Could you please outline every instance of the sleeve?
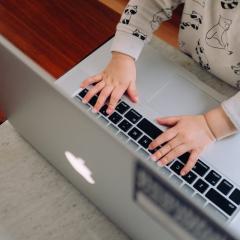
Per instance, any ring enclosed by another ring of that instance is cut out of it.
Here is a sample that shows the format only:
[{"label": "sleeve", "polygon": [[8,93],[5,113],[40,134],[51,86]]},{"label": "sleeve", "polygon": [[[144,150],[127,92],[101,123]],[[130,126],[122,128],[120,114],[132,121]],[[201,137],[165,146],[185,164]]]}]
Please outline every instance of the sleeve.
[{"label": "sleeve", "polygon": [[232,122],[239,132],[240,130],[240,92],[237,93],[237,94],[225,101],[221,104],[225,112]]},{"label": "sleeve", "polygon": [[180,4],[184,2],[184,0],[130,0],[124,11],[118,24],[117,28],[111,49],[113,51],[121,52],[130,56],[137,60],[145,44],[151,40],[153,32],[160,26],[160,23],[169,19],[172,17],[172,11]]}]

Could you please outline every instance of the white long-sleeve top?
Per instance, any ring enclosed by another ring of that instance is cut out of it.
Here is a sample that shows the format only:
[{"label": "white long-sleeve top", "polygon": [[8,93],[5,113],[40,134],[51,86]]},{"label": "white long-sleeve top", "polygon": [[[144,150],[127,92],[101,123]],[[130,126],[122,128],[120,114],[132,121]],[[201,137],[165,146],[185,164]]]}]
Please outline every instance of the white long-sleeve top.
[{"label": "white long-sleeve top", "polygon": [[[190,56],[199,63],[202,68],[210,72],[224,81],[239,89],[240,89],[240,0],[131,0],[126,7],[119,22],[111,50],[124,53],[131,56],[137,60],[145,44],[150,41],[153,33],[159,26],[162,22],[171,18],[172,12],[179,4],[184,3],[184,8],[181,21],[179,35],[179,45],[181,50]],[[240,91],[237,94],[222,103],[222,107],[235,126],[240,132]]]}]

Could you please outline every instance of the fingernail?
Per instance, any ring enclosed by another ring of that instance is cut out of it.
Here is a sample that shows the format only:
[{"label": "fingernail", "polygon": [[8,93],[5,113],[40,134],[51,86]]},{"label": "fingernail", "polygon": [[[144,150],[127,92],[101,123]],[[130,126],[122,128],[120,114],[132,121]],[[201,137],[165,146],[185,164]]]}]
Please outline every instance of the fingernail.
[{"label": "fingernail", "polygon": [[181,171],[180,174],[182,176],[183,176],[187,173],[185,171]]},{"label": "fingernail", "polygon": [[82,99],[82,102],[85,104],[88,102],[84,99]]},{"label": "fingernail", "polygon": [[149,144],[148,149],[151,150],[152,150],[152,146],[153,145]]},{"label": "fingernail", "polygon": [[108,108],[107,111],[108,114],[111,114],[112,110],[111,108]]}]

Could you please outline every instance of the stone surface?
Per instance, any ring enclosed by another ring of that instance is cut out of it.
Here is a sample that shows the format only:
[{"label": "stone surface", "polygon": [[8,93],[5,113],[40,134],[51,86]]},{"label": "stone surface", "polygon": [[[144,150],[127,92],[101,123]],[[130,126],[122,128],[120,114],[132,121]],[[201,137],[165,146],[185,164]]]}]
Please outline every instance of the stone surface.
[{"label": "stone surface", "polygon": [[9,122],[5,122],[0,128],[0,228],[0,239],[9,240],[41,240],[45,239],[50,240],[70,240],[80,239],[83,240],[104,240],[108,239],[121,240],[129,239],[116,227],[78,191],[38,153],[27,143],[19,136]]}]

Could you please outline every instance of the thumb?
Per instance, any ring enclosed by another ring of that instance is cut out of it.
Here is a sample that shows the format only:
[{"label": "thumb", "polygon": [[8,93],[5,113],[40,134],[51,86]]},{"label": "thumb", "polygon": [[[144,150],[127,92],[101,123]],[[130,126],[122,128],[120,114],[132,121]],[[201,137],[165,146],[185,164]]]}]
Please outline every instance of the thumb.
[{"label": "thumb", "polygon": [[169,126],[176,125],[177,123],[180,119],[180,117],[178,116],[170,116],[172,117],[167,117],[159,118],[161,117],[157,118],[157,121],[159,124]]},{"label": "thumb", "polygon": [[130,98],[133,102],[137,102],[138,100],[138,95],[136,86],[136,82],[135,81],[131,81],[131,82],[127,90],[127,92]]}]

